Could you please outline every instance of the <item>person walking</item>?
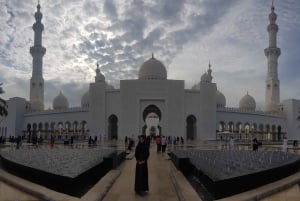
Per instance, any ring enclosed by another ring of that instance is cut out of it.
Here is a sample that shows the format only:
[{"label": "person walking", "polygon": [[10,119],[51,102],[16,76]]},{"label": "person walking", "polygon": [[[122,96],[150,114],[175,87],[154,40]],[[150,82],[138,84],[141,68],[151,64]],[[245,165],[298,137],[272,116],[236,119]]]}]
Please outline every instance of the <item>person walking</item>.
[{"label": "person walking", "polygon": [[147,161],[149,157],[149,150],[147,145],[146,144],[144,135],[140,135],[139,138],[139,142],[135,150],[136,165],[135,178],[135,192],[140,195],[142,196],[146,194],[144,193],[147,191],[149,191],[148,178],[148,170]]}]

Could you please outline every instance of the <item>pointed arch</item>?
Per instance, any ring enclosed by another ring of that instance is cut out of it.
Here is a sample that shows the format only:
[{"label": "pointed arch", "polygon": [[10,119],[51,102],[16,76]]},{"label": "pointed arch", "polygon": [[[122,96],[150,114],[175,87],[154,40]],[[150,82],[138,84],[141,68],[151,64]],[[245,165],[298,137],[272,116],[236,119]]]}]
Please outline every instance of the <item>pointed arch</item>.
[{"label": "pointed arch", "polygon": [[118,117],[115,115],[113,114],[109,116],[108,121],[108,138],[111,139],[116,139],[117,141],[118,137]]},{"label": "pointed arch", "polygon": [[196,117],[193,115],[189,115],[186,119],[186,139],[194,140],[196,139],[197,131],[196,121],[197,121]]}]

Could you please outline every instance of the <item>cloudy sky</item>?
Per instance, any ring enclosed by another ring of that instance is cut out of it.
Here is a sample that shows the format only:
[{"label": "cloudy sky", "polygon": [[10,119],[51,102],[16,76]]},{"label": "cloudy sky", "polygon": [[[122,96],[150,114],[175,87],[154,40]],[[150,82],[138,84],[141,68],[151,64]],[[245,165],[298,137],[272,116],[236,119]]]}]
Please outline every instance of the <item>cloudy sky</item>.
[{"label": "cloudy sky", "polygon": [[[45,100],[46,108],[50,107],[53,99],[61,89],[69,100],[71,106],[79,106],[82,94],[88,89],[88,83],[94,81],[96,62],[100,63],[102,71],[109,83],[118,88],[120,79],[136,79],[140,65],[151,56],[152,51],[156,58],[163,62],[167,68],[169,79],[178,79],[185,80],[186,88],[190,88],[199,81],[202,74],[207,70],[209,59],[212,64],[213,76],[218,88],[227,97],[227,106],[237,107],[241,97],[248,92],[255,98],[259,109],[263,109],[264,101],[264,90],[267,67],[267,61],[263,51],[268,45],[268,35],[266,29],[272,0],[127,0],[41,0],[42,21],[45,27],[43,34],[43,45],[48,49],[44,58]],[[32,65],[32,58],[28,50],[33,44],[33,34],[32,25],[35,21],[34,14],[36,10],[37,0],[0,0],[0,80],[5,91],[4,98],[19,96],[28,99],[29,95],[29,81],[31,77]],[[300,99],[300,0],[275,0],[275,10],[278,16],[277,24],[279,25],[278,44],[282,51],[279,61],[279,77],[281,84],[281,100],[292,98]]]}]

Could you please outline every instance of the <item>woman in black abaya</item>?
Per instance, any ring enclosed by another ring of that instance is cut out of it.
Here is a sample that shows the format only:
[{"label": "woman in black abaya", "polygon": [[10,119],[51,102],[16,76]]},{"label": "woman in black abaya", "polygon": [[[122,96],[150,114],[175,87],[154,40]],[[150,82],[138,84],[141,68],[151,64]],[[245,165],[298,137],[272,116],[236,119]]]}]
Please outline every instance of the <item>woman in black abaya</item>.
[{"label": "woman in black abaya", "polygon": [[136,163],[135,182],[135,192],[141,195],[143,195],[146,193],[144,192],[149,190],[148,179],[148,172],[147,161],[149,157],[149,149],[145,142],[145,137],[146,136],[142,135],[140,136],[139,137],[139,142],[135,150],[135,156],[137,163]]}]

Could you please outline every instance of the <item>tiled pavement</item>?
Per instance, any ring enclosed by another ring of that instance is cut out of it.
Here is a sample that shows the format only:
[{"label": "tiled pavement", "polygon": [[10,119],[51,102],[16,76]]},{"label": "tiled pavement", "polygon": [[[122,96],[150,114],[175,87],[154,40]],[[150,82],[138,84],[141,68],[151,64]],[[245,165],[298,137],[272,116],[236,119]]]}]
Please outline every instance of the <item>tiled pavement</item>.
[{"label": "tiled pavement", "polygon": [[[149,186],[150,190],[148,194],[142,197],[135,194],[134,189],[134,182],[135,160],[125,160],[119,168],[121,173],[104,198],[103,201],[121,201],[148,200],[155,201],[161,200],[165,201],[182,200],[200,200],[193,189],[180,172],[177,171],[166,155],[158,154],[153,149],[151,151],[151,155],[148,163],[149,173]],[[14,187],[6,183],[11,183],[9,182],[4,182],[0,180],[0,201],[32,201],[43,200],[40,196],[34,196],[29,193],[22,192],[19,187]],[[298,184],[294,184],[284,190],[274,194],[262,199],[258,199],[260,196],[253,200],[268,201],[300,201],[300,192]],[[62,196],[56,193],[57,192],[45,191],[45,187],[35,187],[39,185],[35,185],[34,189],[38,192],[34,195],[39,195],[40,192],[48,194],[58,195],[56,199],[53,195],[54,200],[88,200],[86,201],[101,200],[98,196],[93,194],[99,194],[99,189],[103,189],[103,185],[100,181],[91,192],[88,192],[85,196],[80,199],[67,196]],[[237,201],[247,200],[248,195],[258,192],[267,188],[268,187],[261,187],[261,189],[257,189],[247,192],[243,195],[231,197],[223,200]],[[11,175],[11,179],[19,183],[19,178],[17,179]],[[276,188],[276,185],[271,184],[271,188]],[[28,182],[24,182],[28,187]]]},{"label": "tiled pavement", "polygon": [[[104,199],[104,201],[137,201],[141,200],[162,201],[178,201],[180,196],[185,196],[186,200],[200,201],[200,199],[196,193],[191,187],[184,177],[177,176],[178,172],[173,165],[166,153],[164,154],[160,153],[156,153],[153,147],[150,152],[150,157],[148,162],[149,182],[149,192],[144,196],[136,195],[134,190],[135,168],[135,159],[127,160],[123,165],[121,174]],[[188,195],[177,195],[181,193],[185,193]],[[189,189],[184,189],[187,185]],[[177,179],[174,181],[174,177]]]}]

